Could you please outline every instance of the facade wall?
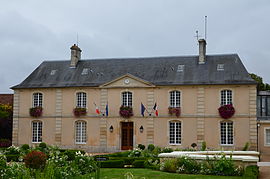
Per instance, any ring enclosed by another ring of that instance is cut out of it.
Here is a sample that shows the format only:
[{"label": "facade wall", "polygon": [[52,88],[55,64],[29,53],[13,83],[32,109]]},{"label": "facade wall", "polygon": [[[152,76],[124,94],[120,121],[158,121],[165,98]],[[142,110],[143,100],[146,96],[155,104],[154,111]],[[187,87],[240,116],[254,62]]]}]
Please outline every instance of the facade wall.
[{"label": "facade wall", "polygon": [[[134,122],[134,146],[140,143],[147,145],[153,143],[161,147],[188,148],[192,143],[196,143],[200,146],[201,141],[206,141],[207,147],[214,149],[242,149],[246,142],[250,142],[252,146],[256,148],[256,134],[253,129],[256,128],[256,101],[256,94],[255,97],[255,110],[253,103],[253,93],[256,93],[256,85],[212,85],[174,86],[158,87],[150,86],[139,81],[134,80],[133,87],[119,86],[119,81],[110,85],[99,88],[69,88],[27,89],[16,90],[14,98],[14,122],[13,144],[20,145],[25,143],[32,144],[32,138],[31,122],[35,120],[39,120],[43,121],[42,141],[68,148],[84,148],[90,151],[115,151],[121,149],[121,122]],[[217,110],[220,105],[220,91],[224,89],[229,89],[233,91],[233,104],[236,110],[235,115],[230,120],[234,122],[234,145],[228,146],[224,146],[220,145],[220,133],[219,124],[223,119],[219,117],[218,110]],[[122,102],[121,95],[123,91],[128,91],[132,92],[133,98],[133,106],[134,116],[129,119],[124,119],[119,116],[119,108]],[[168,115],[168,108],[170,103],[169,96],[169,91],[178,90],[181,92],[181,117],[177,117]],[[182,140],[181,145],[169,145],[169,121],[176,120],[181,121],[182,127]],[[37,119],[29,116],[29,108],[32,107],[32,94],[40,91],[43,95],[43,107],[44,111],[43,116]],[[83,117],[74,117],[73,110],[76,105],[76,92],[87,92],[87,115]],[[75,121],[82,120],[87,122],[87,140],[86,144],[75,144]],[[146,111],[144,119],[140,113],[140,103],[143,103],[148,111],[151,111],[156,102],[158,106],[159,116],[148,116]],[[107,102],[109,107],[109,116],[96,115],[94,102],[103,113]],[[113,132],[108,131],[111,125],[114,129]],[[144,129],[142,133],[139,129],[142,125]]]},{"label": "facade wall", "polygon": [[258,149],[261,155],[262,156],[264,156],[261,158],[266,160],[269,159],[270,149],[270,144],[267,144],[266,139],[266,131],[264,130],[269,129],[270,129],[270,122],[268,121],[259,121],[258,126],[258,136],[259,142],[258,140],[259,144],[258,143],[259,147]]}]

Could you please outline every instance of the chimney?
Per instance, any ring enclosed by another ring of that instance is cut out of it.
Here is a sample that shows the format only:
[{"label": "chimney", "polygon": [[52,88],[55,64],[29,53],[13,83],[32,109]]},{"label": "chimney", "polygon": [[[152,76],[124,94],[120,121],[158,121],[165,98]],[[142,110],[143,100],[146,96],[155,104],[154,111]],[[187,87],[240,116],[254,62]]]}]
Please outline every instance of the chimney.
[{"label": "chimney", "polygon": [[81,58],[81,54],[82,50],[75,44],[70,48],[71,50],[71,60],[70,67],[72,68],[76,68],[78,62]]},{"label": "chimney", "polygon": [[198,40],[199,44],[199,64],[205,64],[206,60],[206,43],[205,39],[200,39]]}]

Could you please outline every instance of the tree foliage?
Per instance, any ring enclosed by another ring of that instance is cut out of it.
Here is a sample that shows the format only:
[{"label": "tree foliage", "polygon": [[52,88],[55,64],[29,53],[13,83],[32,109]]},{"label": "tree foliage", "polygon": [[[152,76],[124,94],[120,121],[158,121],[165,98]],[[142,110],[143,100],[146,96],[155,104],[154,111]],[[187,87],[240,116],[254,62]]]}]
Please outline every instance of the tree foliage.
[{"label": "tree foliage", "polygon": [[263,91],[270,90],[270,85],[268,83],[264,83],[263,80],[263,78],[255,74],[251,73],[250,75],[252,79],[253,78],[256,82],[258,82],[257,86],[257,90],[259,91]]}]

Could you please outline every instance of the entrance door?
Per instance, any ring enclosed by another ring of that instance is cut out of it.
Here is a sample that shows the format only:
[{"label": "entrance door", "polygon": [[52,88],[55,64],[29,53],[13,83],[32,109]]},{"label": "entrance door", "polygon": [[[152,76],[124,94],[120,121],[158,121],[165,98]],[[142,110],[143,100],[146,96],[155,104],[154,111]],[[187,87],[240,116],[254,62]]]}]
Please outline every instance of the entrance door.
[{"label": "entrance door", "polygon": [[133,122],[123,122],[121,123],[122,125],[122,131],[121,129],[122,137],[122,144],[121,148],[122,150],[126,150],[133,149]]}]

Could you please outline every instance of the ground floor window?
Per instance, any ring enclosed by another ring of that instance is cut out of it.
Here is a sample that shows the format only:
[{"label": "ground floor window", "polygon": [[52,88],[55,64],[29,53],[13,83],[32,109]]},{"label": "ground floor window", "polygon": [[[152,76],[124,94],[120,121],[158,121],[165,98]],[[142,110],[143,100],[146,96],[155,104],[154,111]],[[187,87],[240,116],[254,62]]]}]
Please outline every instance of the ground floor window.
[{"label": "ground floor window", "polygon": [[181,144],[181,122],[179,121],[173,121],[169,122],[169,143],[172,145],[177,145]]},{"label": "ground floor window", "polygon": [[221,143],[223,145],[232,145],[233,143],[233,122],[222,122],[220,123],[220,127]]},{"label": "ground floor window", "polygon": [[42,142],[42,122],[40,121],[33,121],[32,124],[32,142]]},{"label": "ground floor window", "polygon": [[76,128],[75,137],[75,142],[78,144],[85,144],[86,142],[86,122],[84,121],[77,121],[75,124]]},{"label": "ground floor window", "polygon": [[265,144],[266,146],[270,146],[270,128],[265,128]]}]

